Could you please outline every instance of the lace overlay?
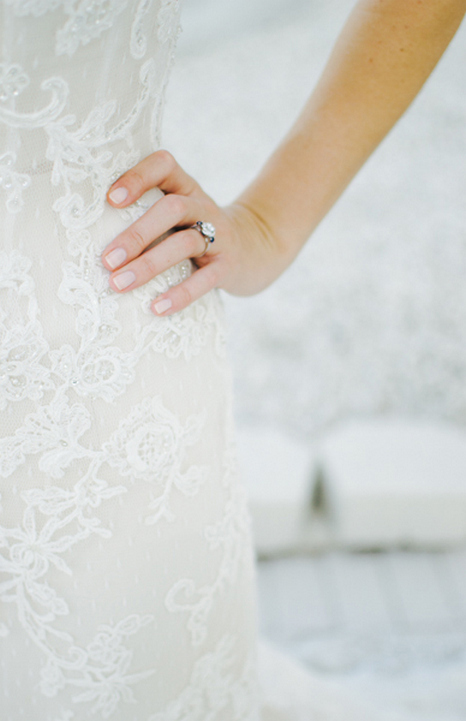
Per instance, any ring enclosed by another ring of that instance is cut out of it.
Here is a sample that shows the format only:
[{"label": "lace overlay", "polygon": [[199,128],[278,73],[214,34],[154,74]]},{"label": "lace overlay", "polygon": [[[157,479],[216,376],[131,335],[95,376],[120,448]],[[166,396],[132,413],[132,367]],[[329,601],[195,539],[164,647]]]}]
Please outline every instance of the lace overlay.
[{"label": "lace overlay", "polygon": [[99,255],[110,240],[162,196],[154,189],[124,212],[109,208],[104,197],[113,179],[157,147],[163,96],[179,26],[178,0],[0,0],[0,26],[3,32],[0,72],[0,489],[0,689],[3,720],[78,721],[85,718],[134,721],[257,721],[254,649],[255,628],[249,524],[244,496],[237,482],[231,431],[229,374],[225,359],[222,312],[215,292],[171,318],[155,318],[148,308],[153,297],[189,276],[192,264],[186,260],[134,292],[120,296],[112,292]]}]

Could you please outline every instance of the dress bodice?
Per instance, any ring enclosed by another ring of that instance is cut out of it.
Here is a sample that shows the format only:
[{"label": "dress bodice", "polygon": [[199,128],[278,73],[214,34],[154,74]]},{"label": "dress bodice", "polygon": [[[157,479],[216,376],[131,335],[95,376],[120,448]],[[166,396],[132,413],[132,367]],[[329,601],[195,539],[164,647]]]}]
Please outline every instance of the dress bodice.
[{"label": "dress bodice", "polygon": [[4,212],[19,213],[26,203],[34,202],[34,177],[45,175],[55,188],[55,208],[66,228],[82,229],[91,225],[102,212],[104,195],[112,179],[157,147],[164,89],[179,27],[179,0],[7,0],[0,0],[0,31],[3,37],[0,69],[0,219]]}]

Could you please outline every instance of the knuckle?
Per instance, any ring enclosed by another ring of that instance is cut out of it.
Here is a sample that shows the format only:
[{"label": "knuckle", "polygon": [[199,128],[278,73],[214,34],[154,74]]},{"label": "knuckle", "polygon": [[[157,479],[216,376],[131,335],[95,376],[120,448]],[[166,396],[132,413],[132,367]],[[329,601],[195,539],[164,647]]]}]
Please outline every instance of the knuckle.
[{"label": "knuckle", "polygon": [[143,266],[144,274],[150,277],[154,277],[157,273],[155,264],[150,254],[151,253],[144,253],[140,258],[140,262],[141,260]]},{"label": "knuckle", "polygon": [[134,169],[130,169],[124,174],[125,184],[130,186],[133,195],[138,195],[143,193],[145,189],[145,184],[144,180],[142,176],[138,171]]},{"label": "knuckle", "polygon": [[128,238],[130,243],[132,247],[136,249],[138,255],[146,246],[146,241],[139,229],[136,227],[128,229],[127,234],[128,232]]},{"label": "knuckle", "polygon": [[193,300],[192,295],[189,289],[185,284],[182,284],[177,287],[178,303],[181,308],[188,306]]},{"label": "knuckle", "polygon": [[173,155],[169,151],[162,149],[155,152],[153,157],[156,158],[157,162],[161,164],[165,170],[167,174],[171,173],[175,169],[176,165],[176,161]]},{"label": "knuckle", "polygon": [[184,215],[185,211],[185,203],[184,199],[180,196],[175,194],[170,194],[165,196],[164,200],[167,212],[169,212],[171,216],[181,219]]}]

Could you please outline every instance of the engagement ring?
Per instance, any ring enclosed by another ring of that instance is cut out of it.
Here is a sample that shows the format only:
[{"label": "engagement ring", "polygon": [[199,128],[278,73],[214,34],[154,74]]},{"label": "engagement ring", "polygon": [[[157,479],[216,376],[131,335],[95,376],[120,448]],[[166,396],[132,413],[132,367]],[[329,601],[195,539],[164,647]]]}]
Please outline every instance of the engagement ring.
[{"label": "engagement ring", "polygon": [[205,247],[202,253],[193,257],[198,258],[203,256],[207,251],[211,243],[213,243],[215,239],[215,234],[216,230],[214,226],[208,222],[198,221],[190,227],[197,230],[201,234],[204,239],[205,243]]}]

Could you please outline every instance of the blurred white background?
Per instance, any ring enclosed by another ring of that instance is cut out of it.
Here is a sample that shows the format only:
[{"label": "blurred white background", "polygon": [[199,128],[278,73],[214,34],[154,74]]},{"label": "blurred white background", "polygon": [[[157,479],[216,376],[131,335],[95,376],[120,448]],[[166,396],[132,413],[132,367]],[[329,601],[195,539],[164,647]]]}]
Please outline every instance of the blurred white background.
[{"label": "blurred white background", "polygon": [[[322,224],[294,264],[273,287],[251,299],[225,297],[235,384],[240,456],[250,494],[258,551],[265,559],[259,566],[262,625],[266,634],[305,662],[317,674],[330,675],[410,719],[455,721],[466,717],[466,431],[466,30],[464,25],[416,101]],[[229,202],[249,182],[294,119],[316,81],[339,31],[355,1],[343,0],[184,0],[183,28],[168,97],[163,143],[219,203]]]}]

